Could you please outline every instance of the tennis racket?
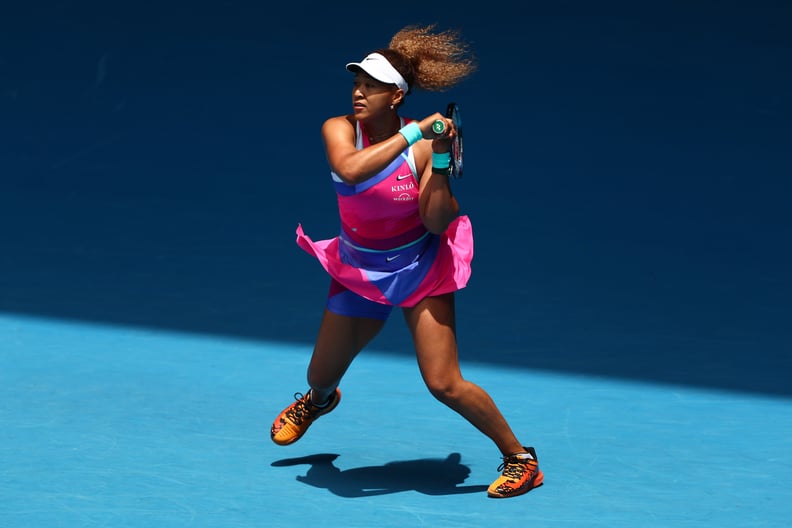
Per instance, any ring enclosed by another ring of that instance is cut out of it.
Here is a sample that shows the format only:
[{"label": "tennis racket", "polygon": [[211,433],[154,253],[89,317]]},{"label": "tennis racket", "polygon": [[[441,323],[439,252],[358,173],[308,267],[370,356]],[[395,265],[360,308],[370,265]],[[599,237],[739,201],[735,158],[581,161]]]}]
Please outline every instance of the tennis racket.
[{"label": "tennis racket", "polygon": [[450,176],[457,178],[461,178],[463,173],[463,139],[462,122],[459,105],[453,102],[448,104],[446,113],[446,117],[451,119],[456,129],[456,136],[451,145],[451,156],[449,168],[450,168]]}]

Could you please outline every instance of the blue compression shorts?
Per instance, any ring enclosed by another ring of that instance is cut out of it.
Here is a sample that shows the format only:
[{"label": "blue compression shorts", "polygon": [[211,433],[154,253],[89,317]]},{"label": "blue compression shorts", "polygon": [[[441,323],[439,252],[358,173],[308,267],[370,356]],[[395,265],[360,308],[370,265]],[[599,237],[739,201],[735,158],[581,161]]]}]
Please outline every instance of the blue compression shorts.
[{"label": "blue compression shorts", "polygon": [[348,289],[337,281],[332,278],[326,306],[328,310],[336,314],[353,317],[371,318],[381,320],[386,320],[389,316],[393,308],[393,305],[378,303],[370,300],[363,297]]}]

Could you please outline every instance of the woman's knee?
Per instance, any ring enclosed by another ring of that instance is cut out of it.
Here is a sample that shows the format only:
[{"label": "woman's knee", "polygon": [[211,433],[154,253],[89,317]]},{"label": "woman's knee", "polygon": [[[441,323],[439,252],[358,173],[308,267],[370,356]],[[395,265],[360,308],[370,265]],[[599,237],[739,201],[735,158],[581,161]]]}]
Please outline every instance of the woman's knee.
[{"label": "woman's knee", "polygon": [[430,378],[425,380],[426,385],[430,393],[439,401],[446,404],[457,401],[464,390],[464,381],[462,378],[448,377],[440,377],[436,378]]}]

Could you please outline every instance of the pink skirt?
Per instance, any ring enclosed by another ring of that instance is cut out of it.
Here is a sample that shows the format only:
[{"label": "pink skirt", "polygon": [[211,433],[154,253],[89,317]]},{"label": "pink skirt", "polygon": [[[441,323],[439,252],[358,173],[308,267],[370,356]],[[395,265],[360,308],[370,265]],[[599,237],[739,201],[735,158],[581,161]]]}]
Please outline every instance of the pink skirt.
[{"label": "pink skirt", "polygon": [[301,224],[296,228],[297,244],[310,255],[315,256],[328,274],[348,289],[369,300],[380,303],[403,307],[412,307],[424,298],[456,291],[465,287],[470,277],[473,254],[472,226],[468,217],[463,215],[454,220],[442,235],[429,234],[412,244],[384,251],[367,249],[352,244],[342,235],[326,240],[314,241],[304,233]]}]

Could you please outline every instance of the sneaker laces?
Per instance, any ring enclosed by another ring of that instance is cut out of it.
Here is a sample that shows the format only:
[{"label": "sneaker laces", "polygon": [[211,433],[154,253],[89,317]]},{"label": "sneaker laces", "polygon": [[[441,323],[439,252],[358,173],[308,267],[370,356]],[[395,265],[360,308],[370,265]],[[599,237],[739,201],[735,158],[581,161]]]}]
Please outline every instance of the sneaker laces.
[{"label": "sneaker laces", "polygon": [[523,475],[529,464],[534,459],[528,458],[521,458],[516,455],[511,455],[503,458],[504,461],[499,466],[497,471],[502,472],[503,476],[513,480],[519,480]]},{"label": "sneaker laces", "polygon": [[296,402],[290,409],[286,411],[286,416],[296,425],[301,425],[305,417],[311,417],[311,413],[306,404],[308,397],[298,392],[294,394]]},{"label": "sneaker laces", "polygon": [[[320,412],[328,406],[319,407],[310,402],[310,394],[305,395],[297,391],[294,395],[296,402],[290,409],[286,411],[286,416],[296,425],[302,425],[305,418],[314,419]],[[334,395],[328,400],[327,404],[331,403],[335,395]]]}]

